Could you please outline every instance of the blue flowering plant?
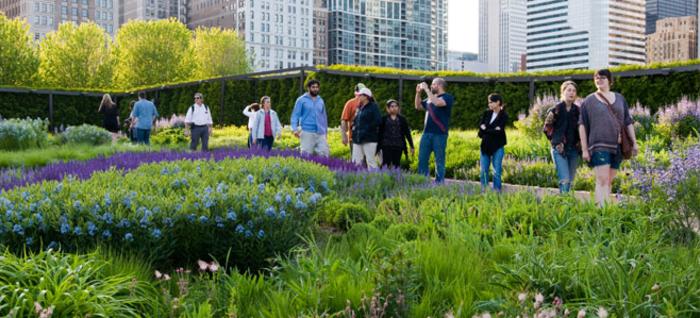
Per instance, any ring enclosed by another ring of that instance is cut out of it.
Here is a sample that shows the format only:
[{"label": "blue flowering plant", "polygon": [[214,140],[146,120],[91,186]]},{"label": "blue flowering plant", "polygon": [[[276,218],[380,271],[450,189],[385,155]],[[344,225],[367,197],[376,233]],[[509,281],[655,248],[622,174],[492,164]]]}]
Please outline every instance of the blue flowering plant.
[{"label": "blue flowering plant", "polygon": [[287,251],[300,242],[300,235],[306,234],[313,227],[317,208],[334,187],[334,173],[324,166],[298,159],[284,158],[253,158],[249,159],[199,160],[187,160],[147,164],[127,172],[116,169],[93,173],[91,177],[81,181],[66,178],[61,181],[50,181],[5,191],[0,196],[0,240],[14,251],[45,248],[49,245],[68,251],[87,250],[96,245],[106,245],[134,251],[157,262],[181,263],[199,259],[230,259],[229,264],[247,268],[259,268],[266,265],[265,260]]}]

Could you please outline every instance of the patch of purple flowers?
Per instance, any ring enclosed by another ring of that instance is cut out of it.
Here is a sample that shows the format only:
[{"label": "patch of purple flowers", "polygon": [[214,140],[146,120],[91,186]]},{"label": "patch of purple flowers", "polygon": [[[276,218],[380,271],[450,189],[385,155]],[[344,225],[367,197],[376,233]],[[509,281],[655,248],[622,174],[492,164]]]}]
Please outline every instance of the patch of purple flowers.
[{"label": "patch of purple flowers", "polygon": [[207,152],[191,152],[169,151],[137,153],[121,153],[108,157],[100,157],[85,161],[75,161],[55,163],[35,169],[26,169],[20,172],[16,169],[9,169],[0,172],[0,190],[6,190],[51,180],[61,181],[68,176],[81,180],[90,178],[93,173],[107,170],[113,167],[124,172],[135,169],[144,164],[162,162],[182,160],[212,160],[219,161],[231,158],[274,157],[293,157],[323,165],[336,172],[356,172],[364,169],[342,159],[307,155],[302,155],[296,150],[277,150],[267,151],[260,149],[225,148]]},{"label": "patch of purple flowers", "polygon": [[675,200],[678,185],[685,181],[688,177],[694,173],[700,173],[700,144],[695,144],[682,151],[673,151],[671,154],[670,165],[664,168],[656,167],[655,161],[649,152],[646,154],[649,164],[643,166],[639,166],[634,169],[634,173],[636,181],[636,185],[644,197],[650,197],[653,187],[658,187],[664,191],[669,201]]}]

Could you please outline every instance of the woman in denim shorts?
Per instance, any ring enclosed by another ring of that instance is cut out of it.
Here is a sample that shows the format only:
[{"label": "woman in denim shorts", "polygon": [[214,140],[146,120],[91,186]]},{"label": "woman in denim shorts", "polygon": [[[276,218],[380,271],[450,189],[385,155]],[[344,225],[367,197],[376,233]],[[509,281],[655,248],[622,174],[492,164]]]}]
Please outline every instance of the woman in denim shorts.
[{"label": "woman in denim shorts", "polygon": [[629,107],[623,96],[610,90],[613,82],[612,73],[606,69],[595,71],[594,82],[598,90],[586,97],[581,106],[579,122],[579,132],[581,140],[582,158],[594,168],[596,177],[595,198],[597,204],[602,207],[609,199],[613,181],[623,159],[620,146],[621,142],[621,130],[626,129],[633,142],[633,157],[638,151],[633,122],[629,113]]}]

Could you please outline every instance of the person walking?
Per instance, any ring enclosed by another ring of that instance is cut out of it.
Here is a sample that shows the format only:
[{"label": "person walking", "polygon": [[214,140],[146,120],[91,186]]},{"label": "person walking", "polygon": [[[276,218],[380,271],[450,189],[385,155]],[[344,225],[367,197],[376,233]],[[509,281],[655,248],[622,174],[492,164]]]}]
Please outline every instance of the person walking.
[{"label": "person walking", "polygon": [[273,145],[275,138],[279,138],[282,130],[282,126],[279,120],[277,113],[271,109],[271,101],[269,96],[263,96],[260,101],[260,105],[262,105],[262,109],[257,112],[253,125],[252,132],[252,140],[253,144],[261,147],[266,150],[270,151]]},{"label": "person walking", "polygon": [[355,86],[354,97],[350,99],[345,103],[341,116],[341,127],[340,125],[342,143],[349,146],[351,157],[352,155],[352,125],[355,115],[356,111],[360,104],[359,93],[362,88],[366,88],[365,84],[359,83]]},{"label": "person walking", "polygon": [[98,109],[98,113],[103,114],[103,127],[107,130],[112,134],[112,141],[114,142],[117,138],[120,130],[119,113],[118,105],[113,102],[109,94],[104,94],[102,100]]},{"label": "person walking", "polygon": [[415,154],[414,146],[409,125],[407,119],[400,114],[400,106],[397,100],[389,99],[386,104],[387,115],[383,116],[380,122],[379,129],[379,143],[377,151],[382,153],[382,167],[400,168],[401,155],[405,153],[408,158],[408,151],[405,143],[409,143],[411,156]]},{"label": "person walking", "polygon": [[138,94],[139,99],[135,104],[130,116],[135,123],[136,133],[136,139],[138,143],[142,143],[150,146],[150,135],[153,123],[158,115],[157,109],[153,103],[146,99],[146,95],[144,91],[140,91]]},{"label": "person walking", "polygon": [[352,160],[356,165],[361,166],[366,162],[368,169],[372,170],[379,168],[376,160],[377,146],[379,139],[379,124],[381,120],[381,115],[378,107],[373,98],[371,90],[367,88],[361,88],[358,95],[360,102],[355,114],[352,127],[352,139],[353,145]]},{"label": "person walking", "polygon": [[598,206],[604,206],[609,200],[613,181],[625,156],[631,158],[637,154],[638,148],[632,119],[629,113],[629,107],[625,99],[621,94],[611,91],[613,80],[612,73],[606,69],[602,69],[595,72],[594,81],[597,91],[587,96],[582,103],[578,122],[582,153],[582,157],[595,172],[596,181],[595,192],[595,200]]},{"label": "person walking", "polygon": [[191,137],[190,146],[190,150],[195,151],[201,139],[202,144],[201,151],[208,151],[208,140],[212,133],[213,122],[211,112],[208,106],[203,103],[203,95],[200,93],[195,93],[194,98],[194,104],[189,107],[185,119],[185,135]]},{"label": "person walking", "polygon": [[314,79],[307,82],[307,92],[297,99],[291,116],[291,128],[295,136],[300,139],[300,148],[302,154],[316,154],[324,157],[328,157],[330,153],[327,138],[327,131],[328,127],[327,116],[324,100],[319,96],[320,88],[320,82]]},{"label": "person walking", "polygon": [[252,136],[253,123],[255,119],[256,114],[260,107],[261,106],[257,103],[253,103],[253,104],[248,105],[244,108],[243,113],[247,118],[248,116],[248,122],[247,126],[249,133],[247,144],[248,148],[251,148],[252,142],[253,141]]},{"label": "person walking", "polygon": [[578,127],[578,121],[580,114],[579,106],[574,103],[577,98],[577,86],[575,82],[571,81],[565,81],[560,88],[560,96],[561,102],[550,109],[547,113],[545,120],[544,129],[545,133],[551,144],[551,155],[556,168],[559,181],[559,187],[560,193],[564,194],[570,191],[575,177],[580,155],[580,141]]},{"label": "person walking", "polygon": [[504,147],[507,143],[505,128],[508,118],[507,114],[504,109],[504,102],[501,95],[495,93],[488,95],[488,110],[483,113],[479,126],[478,137],[482,139],[480,147],[480,180],[483,193],[488,186],[490,170],[490,166],[493,165],[494,174],[493,179],[493,189],[498,192],[501,192],[502,186],[501,178],[502,174],[502,162],[505,154]]},{"label": "person walking", "polygon": [[[420,111],[426,111],[423,134],[420,141],[418,160],[418,173],[429,176],[429,161],[432,152],[435,157],[436,174],[435,183],[444,183],[445,172],[446,150],[451,112],[454,101],[454,97],[450,94],[446,93],[447,83],[443,78],[435,78],[429,88],[426,83],[419,83],[416,87],[415,102],[415,108]],[[423,101],[422,96],[423,91],[428,97]]]}]

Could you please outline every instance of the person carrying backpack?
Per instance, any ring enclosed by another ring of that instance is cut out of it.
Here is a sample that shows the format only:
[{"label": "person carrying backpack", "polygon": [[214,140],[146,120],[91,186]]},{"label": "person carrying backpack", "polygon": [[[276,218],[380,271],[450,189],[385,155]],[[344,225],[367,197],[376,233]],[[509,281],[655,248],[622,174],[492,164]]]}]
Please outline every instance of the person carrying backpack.
[{"label": "person carrying backpack", "polygon": [[203,104],[203,97],[201,93],[195,93],[194,97],[195,103],[189,107],[185,119],[185,135],[191,137],[190,150],[196,150],[200,140],[202,143],[202,151],[208,151],[208,139],[212,132],[213,121],[209,107]]},{"label": "person carrying backpack", "polygon": [[580,114],[580,107],[573,102],[577,99],[577,85],[572,81],[565,81],[560,88],[560,96],[561,102],[550,109],[547,114],[543,130],[545,134],[552,144],[551,153],[556,169],[559,181],[560,194],[568,193],[575,177],[581,151],[580,139],[578,129],[578,121]]}]

